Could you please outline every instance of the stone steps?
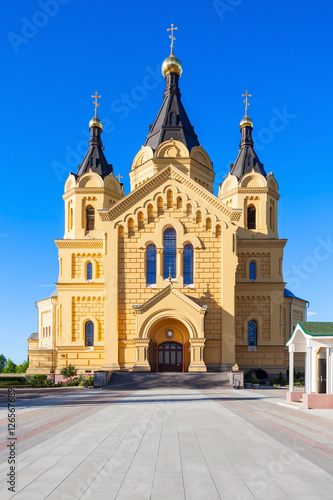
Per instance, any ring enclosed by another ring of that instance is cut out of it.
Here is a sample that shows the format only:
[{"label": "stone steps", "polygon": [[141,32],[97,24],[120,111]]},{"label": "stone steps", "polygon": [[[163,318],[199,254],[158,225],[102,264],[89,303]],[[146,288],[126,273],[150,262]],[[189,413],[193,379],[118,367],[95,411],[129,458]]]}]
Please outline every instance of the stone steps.
[{"label": "stone steps", "polygon": [[227,372],[209,373],[164,373],[142,372],[114,372],[109,383],[108,388],[122,390],[146,390],[159,388],[210,389],[222,388],[225,389],[231,388],[229,377]]}]

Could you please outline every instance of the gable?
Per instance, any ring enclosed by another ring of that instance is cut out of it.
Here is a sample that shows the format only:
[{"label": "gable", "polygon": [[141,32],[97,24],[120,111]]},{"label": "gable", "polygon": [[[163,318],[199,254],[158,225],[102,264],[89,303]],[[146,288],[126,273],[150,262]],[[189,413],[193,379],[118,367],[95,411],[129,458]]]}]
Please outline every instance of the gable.
[{"label": "gable", "polygon": [[189,204],[192,208],[192,212],[200,210],[202,213],[202,218],[209,214],[213,217],[215,221],[225,222],[227,224],[231,221],[237,222],[240,218],[241,214],[241,210],[231,208],[178,169],[171,164],[162,170],[119,201],[109,209],[99,211],[100,216],[103,221],[112,221],[116,223],[125,222],[132,214],[133,216],[142,208],[146,214],[148,205],[152,204],[156,211],[158,203],[163,204],[163,209],[168,207],[168,191],[171,191],[173,198],[173,203],[177,204],[177,198],[181,198],[183,211]]}]

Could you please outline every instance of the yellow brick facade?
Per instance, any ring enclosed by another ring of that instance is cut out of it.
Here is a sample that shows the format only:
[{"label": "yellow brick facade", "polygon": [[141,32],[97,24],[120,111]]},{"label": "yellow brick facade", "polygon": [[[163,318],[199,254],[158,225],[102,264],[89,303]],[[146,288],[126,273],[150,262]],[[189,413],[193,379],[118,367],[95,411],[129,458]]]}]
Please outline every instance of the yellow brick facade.
[{"label": "yellow brick facade", "polygon": [[[187,147],[185,141],[170,139],[161,142],[155,147],[143,146],[135,156],[130,171],[131,192],[125,196],[122,185],[109,164],[104,172],[95,169],[103,154],[100,139],[101,125],[95,122],[90,127],[91,137],[88,154],[77,175],[70,174],[65,185],[64,238],[56,240],[59,256],[59,273],[56,293],[39,303],[39,342],[29,343],[30,373],[52,371],[59,374],[63,367],[72,362],[82,374],[99,370],[158,370],[160,366],[171,366],[169,359],[177,359],[177,371],[205,371],[209,369],[229,369],[236,363],[245,370],[260,366],[270,373],[284,372],[287,365],[285,344],[295,323],[305,317],[305,301],[286,294],[282,271],[283,251],[286,241],[278,236],[278,185],[273,175],[253,167],[237,175],[231,171],[220,186],[217,196],[213,194],[214,174],[212,162],[202,146]],[[175,234],[174,277],[163,268],[166,249],[164,241],[165,231],[172,228]],[[187,244],[193,249],[193,283],[184,284],[184,249]],[[150,244],[156,249],[156,282],[147,284],[147,249]],[[249,343],[249,327],[255,323],[255,346]],[[243,139],[251,145],[251,132],[249,124]],[[255,276],[250,274],[250,266],[255,266]],[[251,218],[255,213],[255,224]]]}]

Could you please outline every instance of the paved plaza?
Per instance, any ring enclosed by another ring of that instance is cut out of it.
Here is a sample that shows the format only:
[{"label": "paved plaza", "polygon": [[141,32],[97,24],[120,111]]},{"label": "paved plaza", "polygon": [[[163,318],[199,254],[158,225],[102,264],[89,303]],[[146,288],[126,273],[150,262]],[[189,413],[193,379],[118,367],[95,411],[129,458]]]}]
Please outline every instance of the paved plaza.
[{"label": "paved plaza", "polygon": [[157,389],[120,391],[111,388],[102,390],[79,389],[18,392],[17,411],[17,434],[16,493],[10,493],[7,488],[8,456],[6,392],[2,391],[3,398],[0,408],[0,500],[12,498],[19,500],[130,499],[231,499],[236,500],[333,499],[333,411],[305,410],[283,405],[285,391],[268,389],[250,390],[162,388]]}]

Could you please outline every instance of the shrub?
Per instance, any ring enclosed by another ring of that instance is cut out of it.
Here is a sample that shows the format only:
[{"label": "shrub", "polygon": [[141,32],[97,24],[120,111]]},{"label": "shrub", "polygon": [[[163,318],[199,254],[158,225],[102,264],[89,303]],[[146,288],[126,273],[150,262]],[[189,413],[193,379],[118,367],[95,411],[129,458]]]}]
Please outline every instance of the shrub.
[{"label": "shrub", "polygon": [[35,374],[37,375],[32,375],[28,377],[27,378],[29,384],[33,387],[44,387],[46,384],[47,379],[47,375],[41,375]]},{"label": "shrub", "polygon": [[27,384],[26,382],[22,383],[23,382],[13,381],[1,381],[0,383],[0,387],[13,387],[25,385]]},{"label": "shrub", "polygon": [[68,364],[70,365],[63,367],[60,373],[60,374],[67,379],[71,379],[69,380],[72,381],[72,377],[76,376],[77,372],[77,370],[75,366],[71,364]]},{"label": "shrub", "polygon": [[0,376],[0,384],[6,383],[9,382],[18,382],[23,385],[27,383],[27,379],[26,377],[22,377],[16,376],[6,377]]},{"label": "shrub", "polygon": [[88,376],[90,377],[86,377],[84,381],[82,382],[84,386],[94,386],[94,377],[92,376]]},{"label": "shrub", "polygon": [[283,377],[282,372],[280,372],[278,377],[275,377],[271,379],[270,385],[275,386],[275,385],[280,386],[285,386],[287,381],[285,381],[287,380]]},{"label": "shrub", "polygon": [[294,383],[294,387],[302,387],[304,386],[304,382],[302,381],[297,381],[295,382]]},{"label": "shrub", "polygon": [[252,378],[251,379],[251,383],[254,384],[259,384],[259,379],[258,379],[254,377]]}]

